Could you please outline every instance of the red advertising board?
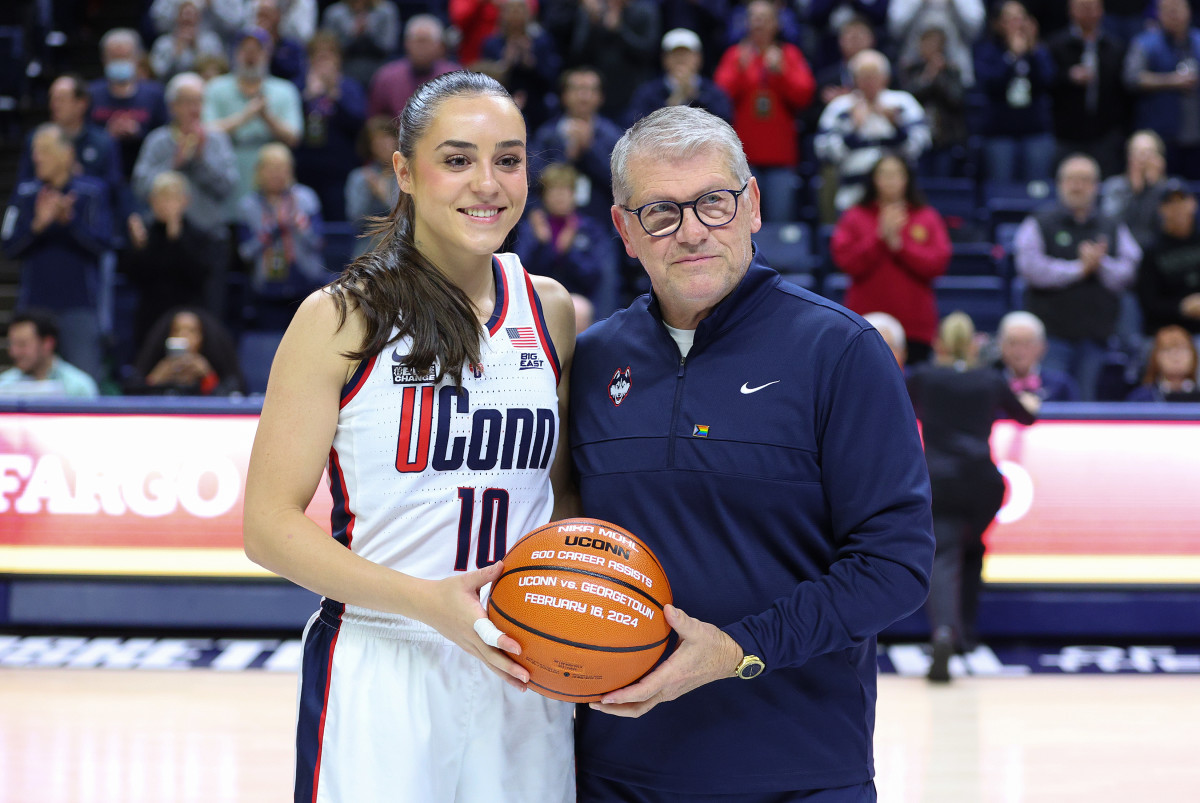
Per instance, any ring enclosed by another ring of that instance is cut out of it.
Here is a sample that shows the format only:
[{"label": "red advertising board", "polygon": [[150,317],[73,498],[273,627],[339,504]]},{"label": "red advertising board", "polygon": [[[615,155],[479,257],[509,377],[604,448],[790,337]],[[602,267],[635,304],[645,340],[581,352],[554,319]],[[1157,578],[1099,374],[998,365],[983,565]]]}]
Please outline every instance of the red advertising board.
[{"label": "red advertising board", "polygon": [[[246,471],[257,418],[252,415],[96,415],[7,413],[0,416],[0,573],[245,577],[268,575],[244,557],[241,545],[241,517]],[[995,426],[992,450],[1010,485],[1005,505],[988,534],[987,580],[999,583],[1200,583],[1200,422],[1096,421],[1046,420],[1027,428],[1003,421]],[[307,511],[328,532],[331,501],[324,479]]]}]

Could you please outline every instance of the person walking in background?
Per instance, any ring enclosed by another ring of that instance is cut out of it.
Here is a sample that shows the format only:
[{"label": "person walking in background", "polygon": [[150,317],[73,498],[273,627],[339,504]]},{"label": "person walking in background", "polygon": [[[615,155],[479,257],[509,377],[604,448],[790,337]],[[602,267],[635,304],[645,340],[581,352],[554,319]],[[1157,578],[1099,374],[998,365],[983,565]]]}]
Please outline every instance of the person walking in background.
[{"label": "person walking in background", "polygon": [[925,202],[908,163],[897,156],[887,154],[875,164],[868,177],[864,196],[839,219],[830,242],[831,255],[835,265],[851,278],[844,299],[845,306],[860,314],[878,311],[890,313],[903,324],[907,341],[908,362],[916,364],[925,361],[930,354],[938,318],[933,282],[947,270],[952,251],[947,229],[939,213]]},{"label": "person walking in background", "polygon": [[[427,82],[410,98],[399,121],[399,145],[393,163],[401,194],[376,247],[350,264],[336,280],[306,298],[284,336],[273,363],[249,465],[244,508],[244,545],[249,559],[325,597],[305,631],[297,715],[295,801],[418,801],[434,803],[573,803],[572,705],[527,692],[529,675],[509,654],[520,652],[516,640],[493,632],[486,641],[474,624],[485,617],[479,590],[500,577],[507,543],[571,511],[565,442],[568,376],[574,345],[573,307],[566,290],[551,279],[528,276],[513,254],[496,254],[523,212],[528,186],[525,125],[517,107],[498,81],[460,70]],[[444,445],[482,438],[531,438],[534,418],[540,423],[539,447],[512,461]],[[304,514],[326,468],[333,479],[332,538]]]},{"label": "person walking in background", "polygon": [[1004,501],[1005,483],[991,456],[989,440],[997,409],[1023,424],[1033,424],[1041,401],[1034,393],[1014,394],[1002,376],[989,366],[978,366],[978,343],[973,323],[968,315],[956,311],[940,322],[935,361],[913,367],[907,379],[910,396],[921,424],[932,493],[933,528],[937,544],[927,608],[931,629],[932,659],[928,674],[929,681],[944,682],[950,681],[949,660],[955,652],[969,652],[978,645],[977,619],[985,545],[982,537]]},{"label": "person walking in background", "polygon": [[752,236],[761,226],[759,189],[733,127],[705,110],[673,105],[656,111],[626,131],[613,153],[614,223],[627,253],[639,259],[653,291],[581,334],[572,373],[571,446],[584,514],[617,524],[640,536],[663,562],[677,607],[665,606],[666,620],[678,637],[677,649],[644,679],[576,712],[579,801],[786,800],[873,801],[872,740],[876,691],[875,634],[922,604],[933,549],[927,479],[912,411],[893,355],[873,327],[838,305],[782,280],[754,249]]}]

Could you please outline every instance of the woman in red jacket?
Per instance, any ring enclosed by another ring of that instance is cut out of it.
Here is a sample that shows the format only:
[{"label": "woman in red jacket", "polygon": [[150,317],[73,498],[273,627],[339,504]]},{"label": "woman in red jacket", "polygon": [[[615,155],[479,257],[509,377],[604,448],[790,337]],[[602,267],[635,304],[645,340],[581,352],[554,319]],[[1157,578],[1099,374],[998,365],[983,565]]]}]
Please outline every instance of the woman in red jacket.
[{"label": "woman in red jacket", "polygon": [[922,363],[929,355],[939,319],[932,282],[946,271],[952,250],[945,224],[937,211],[926,203],[915,183],[909,165],[896,155],[884,155],[872,169],[864,196],[859,203],[847,209],[836,225],[830,244],[833,261],[851,279],[843,304],[860,315],[877,311],[887,312],[898,319],[904,327],[910,363]]}]

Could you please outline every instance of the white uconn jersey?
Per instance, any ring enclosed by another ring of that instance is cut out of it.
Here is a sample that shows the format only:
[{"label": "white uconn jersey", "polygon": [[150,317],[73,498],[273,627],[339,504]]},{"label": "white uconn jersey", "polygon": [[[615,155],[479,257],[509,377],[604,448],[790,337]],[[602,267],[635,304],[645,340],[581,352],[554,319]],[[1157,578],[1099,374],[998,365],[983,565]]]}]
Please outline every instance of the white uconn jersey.
[{"label": "white uconn jersey", "polygon": [[434,384],[436,369],[422,376],[400,364],[411,343],[405,338],[363,362],[345,388],[329,462],[333,536],[364,558],[420,578],[435,579],[493,564],[524,534],[550,520],[553,502],[549,471],[557,443],[559,426],[557,390],[559,366],[531,280],[514,254],[498,254],[493,259],[497,303],[481,343],[481,365],[465,369],[461,392],[448,376]]}]

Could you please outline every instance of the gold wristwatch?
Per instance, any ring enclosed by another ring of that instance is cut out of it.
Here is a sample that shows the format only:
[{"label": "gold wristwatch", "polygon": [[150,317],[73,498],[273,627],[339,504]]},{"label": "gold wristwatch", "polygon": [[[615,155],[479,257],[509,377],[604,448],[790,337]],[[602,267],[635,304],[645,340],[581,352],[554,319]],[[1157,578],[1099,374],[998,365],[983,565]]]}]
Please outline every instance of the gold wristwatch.
[{"label": "gold wristwatch", "polygon": [[732,676],[745,680],[753,679],[762,673],[765,669],[765,663],[757,656],[750,654],[746,654],[735,668]]}]

